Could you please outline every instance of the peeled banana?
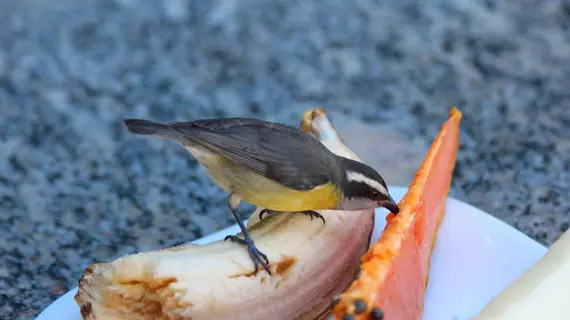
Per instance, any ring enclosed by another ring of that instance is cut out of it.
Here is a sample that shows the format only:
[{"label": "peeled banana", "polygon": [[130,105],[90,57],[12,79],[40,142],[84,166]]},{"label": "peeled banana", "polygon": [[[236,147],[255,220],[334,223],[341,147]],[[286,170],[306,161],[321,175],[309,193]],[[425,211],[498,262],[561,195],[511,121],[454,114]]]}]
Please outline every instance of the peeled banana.
[{"label": "peeled banana", "polygon": [[498,295],[484,308],[480,314],[470,320],[533,320],[537,319],[560,320],[570,319],[570,315],[566,309],[570,294],[570,231],[566,231],[559,239],[552,244],[545,255]]},{"label": "peeled banana", "polygon": [[[262,208],[257,208],[248,221],[248,229],[258,248],[268,256],[272,275],[263,272],[255,274],[248,252],[243,247],[230,242],[218,241],[204,245],[183,245],[171,248],[128,255],[111,262],[94,264],[87,268],[79,282],[79,287],[75,300],[80,308],[83,319],[136,320],[155,319],[246,319],[250,320],[263,319],[324,319],[330,314],[332,298],[343,291],[358,274],[360,257],[367,251],[374,223],[373,210],[353,211],[320,211],[327,221],[325,225],[318,218],[312,221],[307,214],[278,214],[266,216],[260,222],[258,215]],[[346,157],[358,159],[352,151],[344,145],[322,108],[306,111],[301,124],[302,129],[315,135],[333,152]]]}]

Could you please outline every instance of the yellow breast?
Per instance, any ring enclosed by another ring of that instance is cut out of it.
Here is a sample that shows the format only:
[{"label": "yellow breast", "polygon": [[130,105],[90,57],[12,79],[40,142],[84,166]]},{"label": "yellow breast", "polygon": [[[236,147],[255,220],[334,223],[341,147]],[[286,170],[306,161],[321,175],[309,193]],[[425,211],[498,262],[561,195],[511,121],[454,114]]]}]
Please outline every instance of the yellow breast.
[{"label": "yellow breast", "polygon": [[[340,203],[340,194],[334,185],[331,183],[326,184],[307,191],[299,191],[286,188],[280,185],[275,185],[268,188],[263,187],[275,182],[270,181],[270,183],[262,182],[245,187],[240,190],[236,190],[243,198],[246,201],[260,207],[278,211],[292,211],[317,210],[334,209]],[[266,178],[261,177],[259,181]]]},{"label": "yellow breast", "polygon": [[243,165],[236,164],[223,157],[202,148],[191,147],[185,146],[209,172],[213,180],[222,188],[228,192],[236,193],[241,196],[243,200],[256,206],[277,211],[291,211],[318,210],[335,209],[340,202],[341,198],[341,194],[334,184],[330,183],[323,185],[307,191],[299,191],[288,188],[271,180],[253,172]]}]

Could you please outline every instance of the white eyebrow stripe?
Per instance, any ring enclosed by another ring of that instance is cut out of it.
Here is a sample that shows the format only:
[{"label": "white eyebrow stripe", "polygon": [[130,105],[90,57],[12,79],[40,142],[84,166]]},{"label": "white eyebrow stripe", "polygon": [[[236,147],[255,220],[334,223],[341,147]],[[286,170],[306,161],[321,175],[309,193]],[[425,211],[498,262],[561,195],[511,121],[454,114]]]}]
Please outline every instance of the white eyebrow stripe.
[{"label": "white eyebrow stripe", "polygon": [[381,193],[388,196],[388,192],[386,188],[379,183],[379,182],[367,177],[360,173],[352,171],[347,171],[347,177],[348,181],[361,182],[366,184],[376,189]]}]

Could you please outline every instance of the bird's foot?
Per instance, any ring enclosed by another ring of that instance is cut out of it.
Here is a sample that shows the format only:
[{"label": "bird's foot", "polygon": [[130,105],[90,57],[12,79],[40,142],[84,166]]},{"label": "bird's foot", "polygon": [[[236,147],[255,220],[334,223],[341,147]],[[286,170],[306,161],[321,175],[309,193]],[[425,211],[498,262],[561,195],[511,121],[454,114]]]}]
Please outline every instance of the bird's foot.
[{"label": "bird's foot", "polygon": [[269,262],[267,256],[258,249],[255,245],[252,239],[248,237],[245,238],[245,240],[233,235],[229,235],[225,237],[224,241],[229,240],[235,243],[242,245],[247,245],[249,254],[254,263],[255,270],[254,273],[257,273],[259,269],[260,264],[270,275],[269,265],[268,267]]},{"label": "bird's foot", "polygon": [[314,217],[316,218],[320,218],[323,222],[323,224],[326,224],[325,218],[319,213],[315,211],[309,210],[305,211],[302,211],[302,213],[303,213],[310,216],[311,220],[312,221]]},{"label": "bird's foot", "polygon": [[[326,223],[325,218],[319,213],[315,211],[309,210],[304,210],[306,211],[301,211],[298,213],[302,213],[310,216],[312,222],[313,218],[318,218],[322,220],[324,224]],[[259,214],[259,219],[262,220],[264,215],[267,214],[272,215],[280,212],[268,209],[263,209]]]}]

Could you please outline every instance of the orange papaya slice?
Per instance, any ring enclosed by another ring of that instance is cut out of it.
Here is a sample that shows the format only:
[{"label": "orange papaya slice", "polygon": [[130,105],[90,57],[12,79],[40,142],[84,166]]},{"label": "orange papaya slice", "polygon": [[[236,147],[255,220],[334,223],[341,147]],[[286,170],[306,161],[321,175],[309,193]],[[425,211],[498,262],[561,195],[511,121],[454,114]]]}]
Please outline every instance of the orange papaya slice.
[{"label": "orange papaya slice", "polygon": [[378,240],[361,259],[361,271],[359,276],[339,297],[333,310],[336,319],[407,320],[420,320],[423,314],[425,293],[428,281],[431,254],[435,244],[439,226],[445,215],[446,201],[450,188],[458,150],[461,113],[457,108],[453,108],[429,149],[421,165],[399,205],[400,211],[398,215],[389,214],[386,219],[387,223]]}]

